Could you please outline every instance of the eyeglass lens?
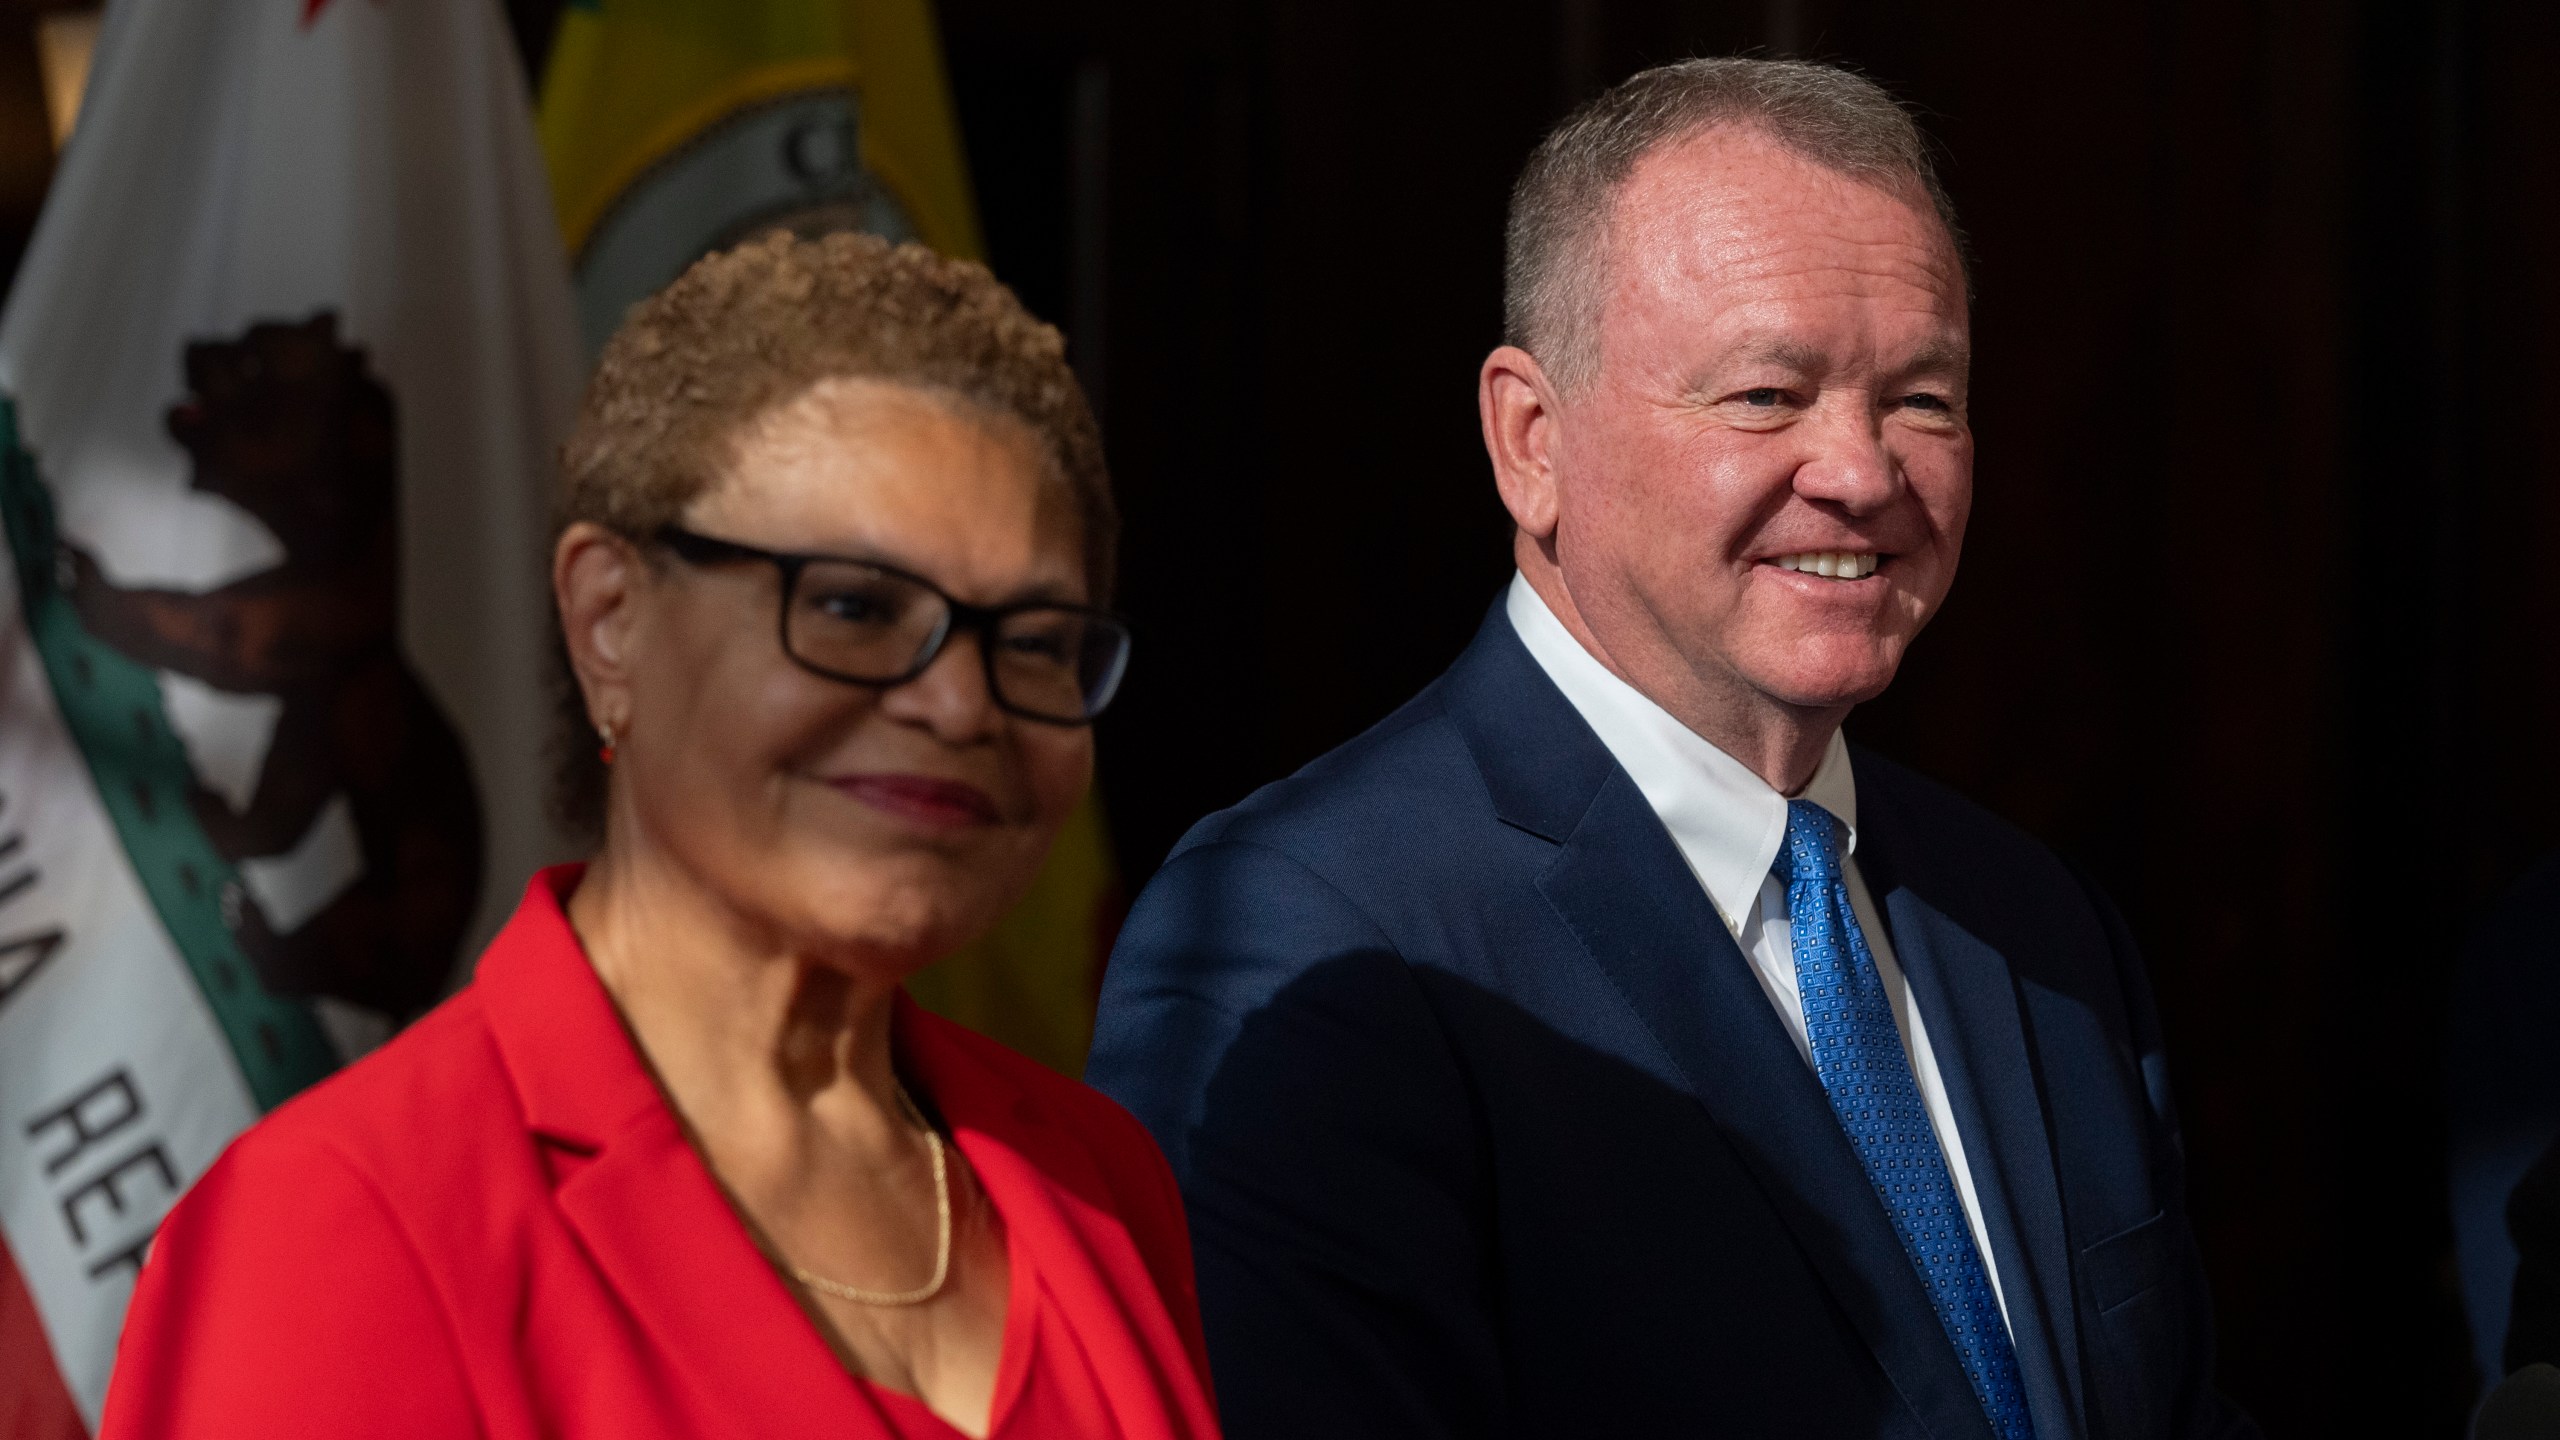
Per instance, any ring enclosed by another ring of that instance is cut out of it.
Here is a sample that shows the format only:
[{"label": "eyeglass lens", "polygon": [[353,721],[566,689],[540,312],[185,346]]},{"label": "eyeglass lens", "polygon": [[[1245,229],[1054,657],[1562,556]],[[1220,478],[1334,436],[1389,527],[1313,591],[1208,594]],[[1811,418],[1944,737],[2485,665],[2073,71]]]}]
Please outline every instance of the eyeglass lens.
[{"label": "eyeglass lens", "polygon": [[[892,683],[911,677],[950,621],[947,603],[936,591],[906,578],[850,562],[812,561],[802,570],[786,610],[785,643],[794,657],[811,667],[859,682]],[[1064,722],[1088,720],[1112,697],[1125,656],[1127,632],[1107,618],[1072,609],[1029,608],[1004,615],[989,638],[991,675],[997,699],[1018,711]]]}]

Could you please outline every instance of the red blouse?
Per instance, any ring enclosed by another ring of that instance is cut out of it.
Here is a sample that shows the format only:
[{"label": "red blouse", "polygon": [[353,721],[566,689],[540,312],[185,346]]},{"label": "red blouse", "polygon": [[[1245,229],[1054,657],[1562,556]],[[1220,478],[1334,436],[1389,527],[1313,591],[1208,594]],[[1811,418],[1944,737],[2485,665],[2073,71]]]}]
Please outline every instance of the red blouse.
[{"label": "red blouse", "polygon": [[[100,1440],[251,1437],[756,1437],[808,1434],[946,1440],[957,1433],[916,1400],[849,1377],[756,1247],[650,1078],[562,912],[576,866],[540,874],[466,989],[369,1058],[285,1106],[241,1137],[168,1217],[139,1280],[105,1409]],[[1004,1222],[1013,1275],[991,1426],[996,1437],[1210,1440],[1216,1435],[1183,1215],[1171,1174],[1144,1129],[1109,1100],[901,999],[896,1034],[908,1075],[929,1096]]]}]

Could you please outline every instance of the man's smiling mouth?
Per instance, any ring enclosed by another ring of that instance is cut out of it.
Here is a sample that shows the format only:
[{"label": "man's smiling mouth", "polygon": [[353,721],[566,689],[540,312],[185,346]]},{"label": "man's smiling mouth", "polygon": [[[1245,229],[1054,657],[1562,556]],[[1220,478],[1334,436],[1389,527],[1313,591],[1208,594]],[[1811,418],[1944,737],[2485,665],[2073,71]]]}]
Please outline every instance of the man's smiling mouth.
[{"label": "man's smiling mouth", "polygon": [[1816,551],[1771,557],[1767,562],[1779,568],[1836,580],[1857,580],[1875,574],[1888,557],[1872,552],[1837,551]]}]

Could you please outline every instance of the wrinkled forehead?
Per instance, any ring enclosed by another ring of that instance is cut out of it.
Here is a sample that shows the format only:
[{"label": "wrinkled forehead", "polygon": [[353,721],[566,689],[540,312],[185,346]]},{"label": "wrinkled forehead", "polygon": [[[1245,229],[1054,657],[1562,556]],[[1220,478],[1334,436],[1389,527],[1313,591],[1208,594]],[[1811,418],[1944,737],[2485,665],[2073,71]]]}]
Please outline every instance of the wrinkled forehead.
[{"label": "wrinkled forehead", "polygon": [[1822,311],[1900,333],[1910,343],[1961,349],[1969,326],[1966,276],[1957,243],[1921,186],[1852,176],[1820,165],[1755,132],[1726,128],[1661,146],[1641,159],[1616,196],[1600,250],[1603,287],[1599,307],[1605,355],[1613,328],[1630,340],[1666,325],[1689,331],[1767,329],[1792,311]]}]

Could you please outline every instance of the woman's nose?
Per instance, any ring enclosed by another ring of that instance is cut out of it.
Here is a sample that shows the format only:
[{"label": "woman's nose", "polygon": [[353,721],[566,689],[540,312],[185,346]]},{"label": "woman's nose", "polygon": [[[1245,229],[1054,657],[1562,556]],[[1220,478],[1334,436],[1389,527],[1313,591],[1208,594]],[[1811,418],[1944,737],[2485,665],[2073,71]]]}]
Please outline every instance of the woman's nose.
[{"label": "woman's nose", "polygon": [[1000,722],[999,712],[988,684],[982,637],[970,630],[954,633],[922,673],[883,692],[882,711],[899,720],[927,727],[947,743],[966,744],[986,738]]}]

